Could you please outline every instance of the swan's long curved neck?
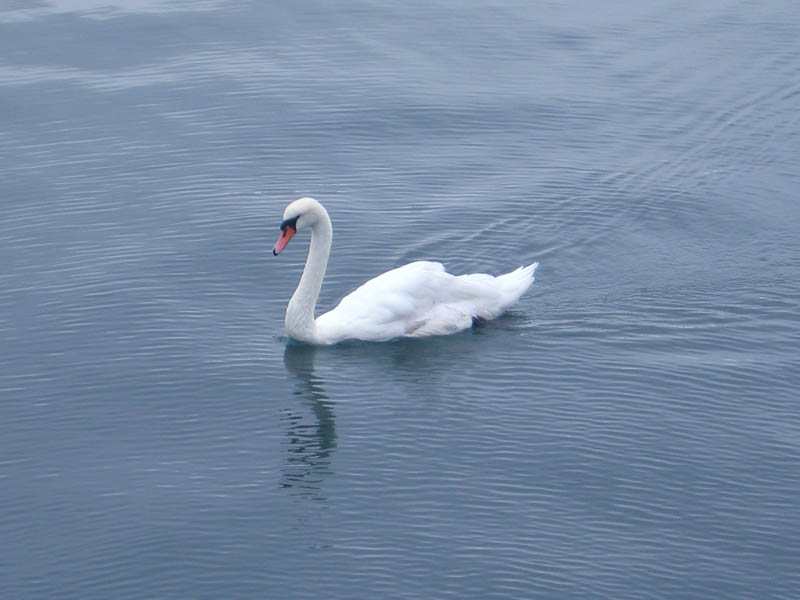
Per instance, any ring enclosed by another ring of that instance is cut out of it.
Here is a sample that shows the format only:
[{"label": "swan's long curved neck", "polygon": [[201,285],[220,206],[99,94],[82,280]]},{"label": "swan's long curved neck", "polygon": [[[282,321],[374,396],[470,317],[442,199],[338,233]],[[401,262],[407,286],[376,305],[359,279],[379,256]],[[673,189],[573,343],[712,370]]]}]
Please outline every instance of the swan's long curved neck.
[{"label": "swan's long curved neck", "polygon": [[327,214],[323,214],[311,227],[311,241],[305,266],[299,283],[287,307],[285,319],[285,323],[288,334],[294,339],[312,343],[316,342],[317,335],[314,316],[316,303],[319,295],[326,269],[332,242],[332,226]]}]

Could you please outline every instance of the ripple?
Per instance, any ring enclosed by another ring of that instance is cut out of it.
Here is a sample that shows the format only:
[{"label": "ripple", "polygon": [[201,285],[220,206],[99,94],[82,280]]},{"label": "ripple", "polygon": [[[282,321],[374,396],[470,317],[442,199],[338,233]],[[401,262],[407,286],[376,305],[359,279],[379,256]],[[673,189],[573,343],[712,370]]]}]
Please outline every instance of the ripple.
[{"label": "ripple", "polygon": [[153,0],[141,0],[118,2],[102,0],[82,0],[78,3],[73,0],[58,0],[36,1],[30,2],[12,2],[0,11],[0,23],[15,23],[41,20],[55,15],[74,14],[87,18],[102,20],[116,18],[132,14],[153,14],[162,15],[174,13],[223,10],[229,3],[224,0],[201,0],[196,2]]}]

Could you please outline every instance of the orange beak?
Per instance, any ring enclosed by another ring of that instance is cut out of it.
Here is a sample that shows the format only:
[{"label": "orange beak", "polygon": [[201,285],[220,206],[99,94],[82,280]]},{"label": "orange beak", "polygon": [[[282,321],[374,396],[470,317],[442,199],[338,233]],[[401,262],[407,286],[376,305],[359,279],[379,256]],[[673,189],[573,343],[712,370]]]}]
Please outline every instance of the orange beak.
[{"label": "orange beak", "polygon": [[289,242],[292,237],[296,232],[296,229],[290,225],[286,225],[282,230],[281,236],[280,236],[273,249],[273,255],[278,255],[286,246]]}]

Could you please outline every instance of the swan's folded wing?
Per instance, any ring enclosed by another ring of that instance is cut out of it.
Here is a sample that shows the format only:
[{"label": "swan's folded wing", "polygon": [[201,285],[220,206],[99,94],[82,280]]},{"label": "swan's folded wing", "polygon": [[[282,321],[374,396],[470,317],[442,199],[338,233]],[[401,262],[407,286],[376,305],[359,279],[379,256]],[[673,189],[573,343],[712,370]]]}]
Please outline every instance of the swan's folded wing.
[{"label": "swan's folded wing", "polygon": [[409,331],[419,328],[425,321],[419,317],[430,311],[442,294],[448,280],[454,277],[446,273],[441,263],[422,261],[417,261],[389,271],[367,282],[343,298],[337,307],[317,318],[317,327],[325,330],[325,335],[343,339],[352,338],[382,340],[408,335]]},{"label": "swan's folded wing", "polygon": [[[452,275],[446,272],[442,263],[419,261],[389,271],[365,283],[343,299],[335,309],[317,318],[317,327],[331,343],[348,339],[356,339],[380,341],[405,336],[417,337],[453,333],[470,326],[474,317],[492,318],[502,313],[509,301],[518,297],[519,293],[510,294],[508,287],[518,287],[514,274],[512,286],[504,280],[510,275],[496,277],[486,274]],[[531,273],[525,274],[525,288],[532,282]]]}]

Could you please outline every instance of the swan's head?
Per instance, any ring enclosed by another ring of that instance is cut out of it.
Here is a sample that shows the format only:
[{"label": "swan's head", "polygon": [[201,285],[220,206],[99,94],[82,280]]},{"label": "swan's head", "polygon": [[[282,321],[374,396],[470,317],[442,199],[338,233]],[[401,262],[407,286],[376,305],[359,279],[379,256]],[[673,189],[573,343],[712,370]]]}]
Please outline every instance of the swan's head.
[{"label": "swan's head", "polygon": [[278,255],[286,246],[296,232],[306,227],[314,227],[319,220],[328,220],[327,212],[321,204],[312,198],[308,197],[304,197],[294,201],[288,205],[284,211],[283,220],[280,226],[281,234],[273,249],[273,254]]}]

